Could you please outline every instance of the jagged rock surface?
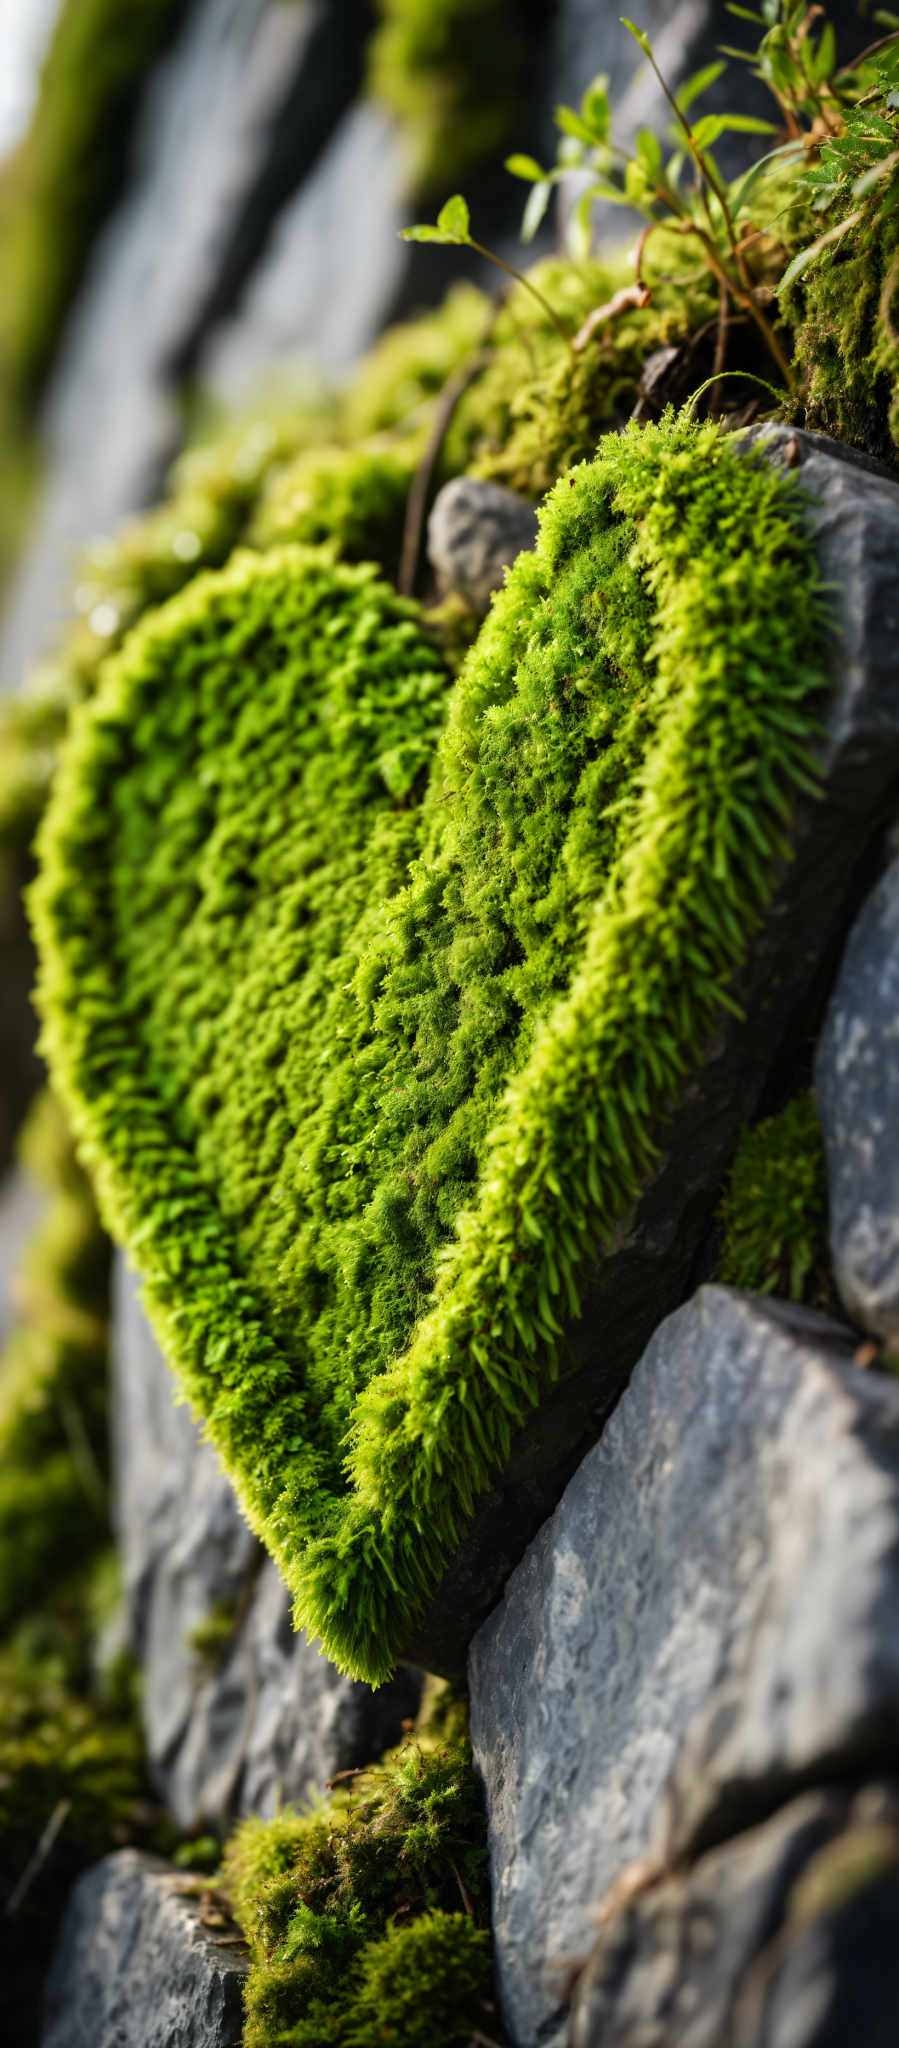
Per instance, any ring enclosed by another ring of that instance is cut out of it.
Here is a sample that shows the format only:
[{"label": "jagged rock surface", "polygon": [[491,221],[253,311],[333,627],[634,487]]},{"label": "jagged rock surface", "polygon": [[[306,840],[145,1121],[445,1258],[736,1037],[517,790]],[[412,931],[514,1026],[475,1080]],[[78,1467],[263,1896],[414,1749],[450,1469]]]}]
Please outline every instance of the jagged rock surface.
[{"label": "jagged rock surface", "polygon": [[764,1824],[705,1856],[692,1870],[661,1878],[631,1902],[613,1908],[574,1992],[570,2048],[722,2048],[846,2048],[854,2040],[873,2048],[892,2048],[899,1995],[899,1956],[895,1936],[899,1894],[899,1793],[895,1786],[871,1786],[856,1794],[838,1787],[807,1793]]},{"label": "jagged rock surface", "polygon": [[895,802],[899,776],[899,692],[896,663],[899,627],[899,488],[886,474],[819,435],[766,426],[743,437],[750,451],[762,443],[771,461],[788,463],[807,493],[808,523],[817,540],[822,574],[834,591],[834,628],[830,648],[832,687],[818,756],[822,795],[797,804],[791,832],[791,851],[735,988],[744,1016],[728,1016],[703,1051],[669,1118],[658,1167],[597,1261],[581,1292],[582,1314],[569,1334],[568,1364],[532,1419],[520,1431],[502,1475],[480,1501],[466,1538],[409,1644],[407,1653],[432,1670],[459,1671],[474,1628],[489,1612],[507,1577],[599,1432],[658,1321],[686,1297],[694,1263],[741,1126],[752,1117],[767,1077],[785,1047],[816,1027],[832,963],[854,908],[860,870]]},{"label": "jagged rock surface", "polygon": [[831,1253],[838,1290],[849,1312],[864,1328],[899,1348],[899,948],[899,861],[895,861],[870,895],[851,933],[817,1052],[815,1078],[829,1171]]},{"label": "jagged rock surface", "polygon": [[126,1849],[104,1859],[81,1877],[70,1896],[45,1988],[40,2043],[43,2048],[159,2048],[236,2048],[242,2032],[241,1985],[249,1960],[232,1926],[214,1934],[200,1923],[201,1908],[180,1875],[158,1859]]},{"label": "jagged rock surface", "polygon": [[504,1599],[473,1642],[470,1664],[473,1742],[487,1793],[500,1995],[518,2048],[561,2041],[565,2026],[556,1962],[586,1952],[592,1936],[591,1914],[626,1866],[643,1858],[695,1856],[767,1813],[807,1783],[890,1766],[899,1727],[899,1384],[853,1367],[853,1335],[824,1317],[709,1285],[658,1329],[611,1421],[510,1581]]},{"label": "jagged rock surface", "polygon": [[[180,1826],[223,1825],[236,1813],[273,1811],[279,1801],[304,1803],[338,1771],[369,1761],[401,1737],[403,1719],[416,1711],[420,1683],[407,1672],[377,1691],[341,1676],[312,1643],[291,1629],[289,1595],[241,1516],[233,1489],[186,1406],[176,1406],[174,1382],[145,1316],[135,1283],[121,1259],[116,1264],[114,1314],[114,1470],[117,1530],[132,1641],[143,1672],[142,1712],[153,1779]],[[200,1655],[191,1643],[193,1631],[217,1613],[232,1624],[214,1655]]]},{"label": "jagged rock surface", "polygon": [[486,615],[493,592],[502,586],[506,567],[522,552],[533,548],[537,535],[537,508],[519,495],[492,483],[465,476],[452,479],[439,492],[428,520],[428,554],[442,592],[457,594],[477,617]]}]

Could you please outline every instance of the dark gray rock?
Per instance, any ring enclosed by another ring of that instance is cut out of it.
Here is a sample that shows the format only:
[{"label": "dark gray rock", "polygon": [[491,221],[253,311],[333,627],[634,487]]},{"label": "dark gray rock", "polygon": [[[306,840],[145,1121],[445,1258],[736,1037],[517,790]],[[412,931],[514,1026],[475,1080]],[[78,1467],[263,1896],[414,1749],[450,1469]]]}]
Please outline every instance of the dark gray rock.
[{"label": "dark gray rock", "polygon": [[201,1908],[188,1880],[156,1858],[125,1849],[104,1859],[81,1877],[70,1895],[45,1987],[40,2048],[235,2048],[242,2035],[242,1984],[249,1957],[232,1925],[213,1932],[201,1925]]},{"label": "dark gray rock", "polygon": [[[569,2048],[722,2048],[819,2048],[894,2042],[899,1986],[899,1949],[896,1938],[899,1897],[899,1794],[894,1786],[869,1786],[856,1794],[838,1787],[807,1793],[761,1826],[705,1856],[690,1872],[661,1877],[631,1902],[609,1903],[607,1919],[574,1991]],[[862,1940],[847,1940],[850,1927]]]},{"label": "dark gray rock", "polygon": [[[151,1773],[179,1825],[190,1831],[208,1822],[221,1827],[237,1813],[273,1811],[280,1801],[305,1803],[338,1771],[370,1761],[400,1737],[403,1719],[417,1710],[420,1683],[408,1672],[377,1691],[341,1676],[315,1645],[291,1629],[289,1594],[242,1517],[233,1489],[186,1405],[176,1405],[176,1386],[145,1316],[135,1283],[120,1258],[116,1261],[114,1294],[113,1468],[116,1521],[131,1639],[143,1672],[142,1709]],[[195,1630],[217,1614],[223,1623],[222,1641],[211,1653],[200,1654],[191,1641]]]},{"label": "dark gray rock", "polygon": [[599,1432],[658,1321],[687,1295],[702,1240],[741,1126],[752,1118],[767,1076],[784,1051],[816,1029],[832,967],[853,911],[862,863],[894,806],[899,760],[899,485],[818,435],[768,427],[743,437],[751,450],[761,439],[773,461],[789,461],[808,493],[808,516],[825,578],[833,586],[832,691],[819,753],[822,797],[797,804],[791,829],[791,851],[735,989],[745,1018],[727,1016],[683,1090],[663,1134],[663,1149],[654,1175],[597,1258],[582,1293],[582,1319],[570,1329],[567,1363],[554,1387],[516,1439],[504,1472],[480,1501],[467,1534],[406,1651],[427,1668],[451,1673],[461,1668],[474,1626],[488,1613],[506,1579]]},{"label": "dark gray rock", "polygon": [[889,1769],[899,1740],[899,1384],[852,1367],[853,1335],[821,1316],[709,1285],[658,1329],[611,1421],[511,1579],[502,1602],[474,1640],[469,1661],[473,1743],[487,1794],[499,1987],[507,2022],[519,2048],[560,2040],[564,2022],[553,1964],[589,1946],[592,1912],[625,1867],[648,1856],[668,1862],[713,1846],[808,1785],[851,1771]]},{"label": "dark gray rock", "polygon": [[503,584],[505,568],[523,551],[533,549],[537,534],[537,514],[534,504],[496,484],[461,475],[446,484],[438,494],[428,520],[428,555],[443,593],[456,593],[478,617],[486,615],[492,594]]},{"label": "dark gray rock", "polygon": [[848,1311],[866,1329],[899,1348],[899,971],[899,861],[895,861],[869,896],[850,936],[817,1051],[815,1079],[828,1165],[830,1201],[830,1240],[836,1284]]},{"label": "dark gray rock", "polygon": [[13,583],[0,645],[0,688],[17,689],[27,665],[53,640],[69,607],[73,559],[95,535],[104,534],[152,498],[183,431],[179,386],[195,367],[216,326],[232,312],[265,251],[274,223],[312,168],[357,89],[361,74],[366,0],[308,0],[285,6],[278,0],[198,0],[148,85],[136,124],[130,173],[122,198],[94,250],[49,389],[44,418],[46,480],[34,530]]}]

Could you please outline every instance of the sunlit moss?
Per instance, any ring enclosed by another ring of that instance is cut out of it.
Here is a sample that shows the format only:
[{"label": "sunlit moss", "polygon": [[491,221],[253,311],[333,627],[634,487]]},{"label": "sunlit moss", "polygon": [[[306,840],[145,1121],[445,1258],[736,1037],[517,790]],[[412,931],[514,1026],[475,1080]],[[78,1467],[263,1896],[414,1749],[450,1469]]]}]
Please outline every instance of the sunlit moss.
[{"label": "sunlit moss", "polygon": [[475,2028],[486,2023],[491,1967],[485,1821],[466,1734],[457,1724],[450,1739],[428,1725],[380,1764],[355,1776],[323,1806],[304,1816],[285,1810],[273,1819],[244,1821],[227,1849],[220,1881],[251,1946],[253,1964],[246,1990],[245,2048],[267,2048],[280,2037],[301,2048],[370,2048],[375,2039],[399,2048],[464,2047]]},{"label": "sunlit moss", "polygon": [[384,1676],[522,1420],[551,1379],[585,1268],[654,1157],[657,1122],[714,1024],[768,890],[794,788],[803,787],[823,676],[822,602],[797,486],[707,428],[673,423],[611,437],[549,495],[535,554],[520,556],[450,694],[412,616],[371,576],[299,549],[239,560],[152,616],[107,669],[98,697],[78,715],[42,836],[43,873],[34,893],[47,1050],[91,1160],[107,1219],[140,1259],[155,1324],[296,1596],[298,1617],[344,1667],[374,1680]]},{"label": "sunlit moss", "polygon": [[764,1120],[745,1134],[736,1155],[719,1212],[722,1241],[716,1272],[718,1280],[748,1291],[801,1302],[824,1311],[835,1306],[827,1243],[828,1209],[827,1176],[820,1124],[813,1095],[804,1091],[776,1116]]}]

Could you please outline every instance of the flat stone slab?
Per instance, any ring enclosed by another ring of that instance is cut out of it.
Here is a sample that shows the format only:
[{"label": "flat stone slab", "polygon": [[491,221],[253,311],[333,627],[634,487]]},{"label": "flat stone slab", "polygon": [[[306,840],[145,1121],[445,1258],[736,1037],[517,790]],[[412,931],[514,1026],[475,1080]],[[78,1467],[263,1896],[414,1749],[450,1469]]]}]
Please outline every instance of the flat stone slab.
[{"label": "flat stone slab", "polygon": [[827,1317],[709,1285],[656,1331],[611,1421],[510,1580],[501,1603],[473,1641],[469,1663],[473,1744],[487,1796],[499,1989],[506,2022],[519,2048],[562,2042],[565,2020],[558,1964],[590,1947],[598,1905],[625,1867],[648,1856],[668,1863],[695,1856],[762,1818],[808,1783],[891,1768],[899,1738],[899,1382],[852,1366],[855,1337]]},{"label": "flat stone slab", "polygon": [[[244,1520],[232,1486],[186,1404],[176,1405],[177,1388],[146,1317],[135,1280],[118,1253],[114,1269],[113,1358],[113,1472],[117,1537],[124,1581],[130,1637],[143,1672],[142,1713],[152,1778],[179,1826],[188,1831],[225,1827],[237,1814],[273,1812],[280,1802],[308,1804],[338,1771],[370,1762],[401,1737],[403,1719],[417,1711],[421,1681],[407,1671],[378,1691],[342,1676],[314,1643],[292,1629],[289,1593]],[[216,1615],[222,1625],[219,1645],[205,1655],[195,1647],[194,1633]]]},{"label": "flat stone slab", "polygon": [[703,1857],[690,1872],[668,1876],[611,1912],[575,1989],[569,2048],[723,2048],[849,2048],[855,2041],[867,2048],[893,2048],[899,2004],[899,1946],[895,1940],[899,1901],[899,1787],[873,1784],[856,1793],[836,1786],[805,1794],[762,1825]]},{"label": "flat stone slab", "polygon": [[833,593],[832,690],[818,753],[822,795],[797,804],[791,828],[791,849],[735,992],[745,1016],[724,1019],[662,1128],[659,1164],[581,1288],[581,1319],[570,1328],[568,1359],[554,1387],[518,1434],[502,1474],[480,1500],[468,1534],[405,1649],[414,1661],[451,1675],[463,1668],[468,1643],[584,1455],[590,1450],[659,1320],[683,1300],[741,1127],[752,1118],[766,1081],[784,1048],[818,1027],[828,985],[856,905],[861,865],[892,810],[899,773],[899,485],[873,464],[819,435],[766,426],[741,437],[749,448],[762,444],[772,462],[789,465],[808,495],[808,521],[816,539],[822,572]]},{"label": "flat stone slab", "polygon": [[155,1857],[125,1849],[106,1858],[83,1875],[70,1895],[44,1991],[40,2048],[237,2048],[242,2032],[242,1982],[250,1961],[233,1925],[214,1932],[201,1925],[202,1907],[183,1876]]},{"label": "flat stone slab", "polygon": [[894,862],[869,896],[851,932],[816,1055],[815,1081],[828,1165],[831,1251],[838,1290],[849,1312],[866,1329],[899,1350],[899,861]]}]

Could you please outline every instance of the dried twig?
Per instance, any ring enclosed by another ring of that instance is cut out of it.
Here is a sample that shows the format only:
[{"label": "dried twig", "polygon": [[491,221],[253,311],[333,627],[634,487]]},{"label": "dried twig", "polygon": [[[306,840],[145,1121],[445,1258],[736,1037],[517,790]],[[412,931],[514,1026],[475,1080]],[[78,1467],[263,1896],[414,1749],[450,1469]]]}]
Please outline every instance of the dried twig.
[{"label": "dried twig", "polygon": [[607,302],[590,313],[575,336],[572,345],[573,352],[581,353],[599,327],[616,319],[621,313],[630,308],[642,308],[650,303],[652,296],[651,289],[638,279],[631,284],[622,288]]},{"label": "dried twig", "polygon": [[467,388],[491,359],[491,351],[482,350],[453,372],[443,387],[437,402],[431,433],[412,482],[407,503],[397,588],[406,598],[413,595],[418,567],[426,507],[434,469],[455,408]]},{"label": "dried twig", "polygon": [[457,1882],[465,1911],[469,1918],[474,1918],[473,1907],[459,1871],[453,1859],[448,1857],[449,1863]]},{"label": "dried twig", "polygon": [[71,1809],[72,1801],[68,1798],[58,1801],[43,1831],[33,1854],[6,1904],[6,1914],[11,1917],[18,1911],[51,1854],[56,1840]]}]

